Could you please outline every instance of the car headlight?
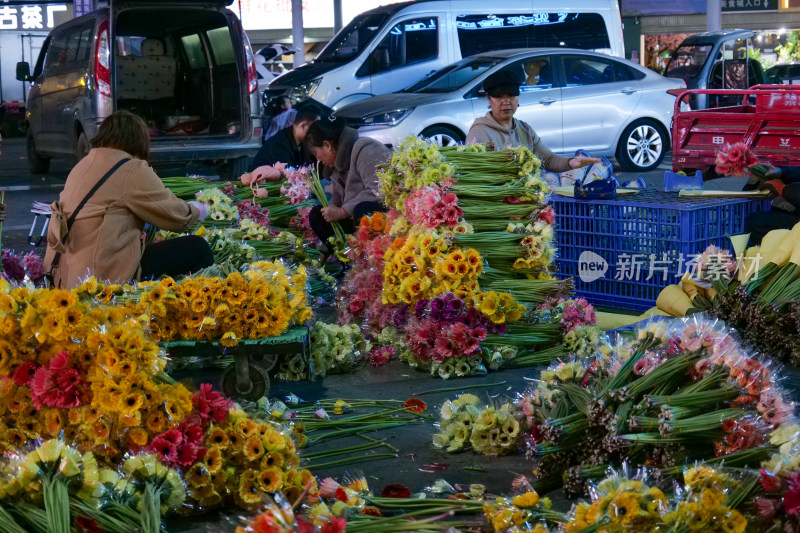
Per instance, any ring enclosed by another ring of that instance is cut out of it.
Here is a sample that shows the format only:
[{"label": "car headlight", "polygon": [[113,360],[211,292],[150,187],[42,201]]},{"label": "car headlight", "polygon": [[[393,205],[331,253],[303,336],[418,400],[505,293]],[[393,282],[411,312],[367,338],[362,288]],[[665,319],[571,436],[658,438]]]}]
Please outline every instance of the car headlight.
[{"label": "car headlight", "polygon": [[294,87],[289,91],[288,95],[293,105],[302,102],[311,98],[319,85],[322,78],[318,78],[308,82]]},{"label": "car headlight", "polygon": [[413,108],[408,108],[404,109],[400,109],[388,112],[385,112],[368,115],[362,118],[361,123],[364,126],[387,125],[392,126],[396,125],[406,118],[413,110]]}]

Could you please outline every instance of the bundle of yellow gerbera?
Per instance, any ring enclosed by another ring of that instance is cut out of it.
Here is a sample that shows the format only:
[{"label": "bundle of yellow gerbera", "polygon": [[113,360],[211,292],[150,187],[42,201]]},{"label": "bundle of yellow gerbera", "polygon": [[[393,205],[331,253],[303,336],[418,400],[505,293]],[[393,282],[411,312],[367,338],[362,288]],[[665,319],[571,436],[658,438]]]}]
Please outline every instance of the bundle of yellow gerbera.
[{"label": "bundle of yellow gerbera", "polygon": [[265,495],[283,491],[294,502],[309,484],[316,488],[316,481],[309,471],[298,469],[299,459],[290,432],[270,422],[258,421],[250,418],[241,410],[233,409],[223,423],[212,426],[204,442],[207,448],[203,461],[194,464],[186,474],[190,494],[200,502],[219,503],[220,499],[231,496],[239,507],[253,507],[262,503]]},{"label": "bundle of yellow gerbera", "polygon": [[548,497],[542,498],[530,487],[529,490],[511,497],[498,497],[493,500],[485,500],[483,507],[484,515],[496,533],[512,532],[550,533],[546,523],[556,524],[564,520],[563,514],[551,510],[552,503]]},{"label": "bundle of yellow gerbera", "polygon": [[607,531],[611,533],[620,532],[651,532],[657,530],[657,525],[662,523],[662,517],[667,508],[667,499],[663,492],[656,487],[649,486],[641,479],[631,479],[622,474],[615,473],[598,484],[591,492],[593,503],[580,502],[572,508],[569,520],[565,527],[565,533],[575,533],[594,526],[595,530]]},{"label": "bundle of yellow gerbera", "polygon": [[396,239],[385,254],[383,304],[393,304],[404,303],[413,305],[420,300],[432,298],[442,294],[451,293],[464,300],[470,299],[473,294],[478,291],[478,276],[482,273],[483,263],[480,254],[472,249],[465,250],[449,245],[446,239],[431,231],[414,232],[405,237]]},{"label": "bundle of yellow gerbera", "polygon": [[136,289],[126,292],[122,298],[133,314],[149,316],[151,333],[155,339],[165,341],[179,340],[218,341],[226,346],[236,345],[240,339],[256,339],[281,335],[293,324],[300,325],[306,323],[313,313],[307,303],[306,272],[303,266],[292,270],[281,262],[259,261],[251,265],[244,273],[231,272],[224,278],[208,276],[188,277],[176,283],[171,277],[155,282],[142,282]]}]

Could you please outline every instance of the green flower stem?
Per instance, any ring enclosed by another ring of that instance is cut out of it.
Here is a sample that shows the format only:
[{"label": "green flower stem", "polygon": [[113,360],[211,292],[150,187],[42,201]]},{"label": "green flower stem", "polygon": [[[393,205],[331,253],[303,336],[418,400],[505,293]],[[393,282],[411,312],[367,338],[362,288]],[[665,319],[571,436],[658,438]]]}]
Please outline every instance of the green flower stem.
[{"label": "green flower stem", "polygon": [[57,479],[44,479],[42,484],[47,522],[48,533],[70,533],[70,519],[68,490],[65,482]]},{"label": "green flower stem", "polygon": [[730,492],[726,499],[726,504],[733,509],[738,509],[743,505],[745,501],[750,499],[760,488],[759,483],[759,475],[756,473],[749,472],[747,481],[743,483]]},{"label": "green flower stem", "polygon": [[405,422],[400,422],[396,423],[380,423],[354,428],[347,428],[339,430],[327,432],[309,439],[313,442],[317,442],[323,439],[336,437],[368,431],[372,431],[385,429],[402,426],[406,424]]},{"label": "green flower stem", "polygon": [[[141,522],[141,516],[137,513],[133,512],[133,518],[128,515],[127,519],[123,517],[117,517],[110,513],[103,512],[85,501],[73,499],[69,505],[74,515],[81,516],[94,520],[106,533],[128,533],[138,528]],[[133,511],[130,507],[125,506],[128,510]]]},{"label": "green flower stem", "polygon": [[46,512],[40,508],[25,502],[21,502],[16,504],[12,511],[18,520],[31,526],[36,533],[48,533],[48,522]]},{"label": "green flower stem", "polygon": [[384,454],[373,454],[342,459],[320,464],[308,465],[307,468],[311,470],[352,463],[365,461],[377,458],[382,458],[389,457],[398,458],[397,454],[391,453],[386,453]]},{"label": "green flower stem", "polygon": [[498,382],[483,384],[479,384],[462,386],[458,387],[442,388],[433,389],[420,392],[413,393],[413,396],[419,396],[429,394],[444,392],[460,391],[463,390],[479,388],[486,388],[501,385],[507,384],[506,380]]},{"label": "green flower stem", "polygon": [[302,459],[309,461],[316,459],[324,458],[332,456],[342,455],[353,452],[370,450],[381,447],[378,443],[366,443],[355,446],[328,451],[311,453],[302,455]]},{"label": "green flower stem", "polygon": [[368,436],[360,433],[356,433],[356,436],[372,442],[381,443],[385,447],[386,447],[397,453],[401,451],[387,442],[383,439],[375,439]]},{"label": "green flower stem", "polygon": [[724,386],[719,388],[700,392],[693,394],[679,394],[666,396],[658,395],[645,395],[645,399],[652,405],[657,406],[668,405],[666,406],[691,407],[711,406],[724,401],[733,399],[740,395],[741,390],[737,387],[728,386]]},{"label": "green flower stem", "polygon": [[634,367],[637,361],[643,357],[645,353],[653,344],[653,335],[648,333],[628,360],[622,366],[617,373],[605,386],[600,392],[605,393],[619,389],[625,384],[629,382]]},{"label": "green flower stem", "polygon": [[142,497],[141,524],[141,529],[142,533],[159,533],[161,526],[161,520],[160,499],[155,488],[152,483],[147,482],[144,487]]},{"label": "green flower stem", "polygon": [[0,505],[0,533],[28,533],[28,531],[17,523],[11,514],[7,511]]}]

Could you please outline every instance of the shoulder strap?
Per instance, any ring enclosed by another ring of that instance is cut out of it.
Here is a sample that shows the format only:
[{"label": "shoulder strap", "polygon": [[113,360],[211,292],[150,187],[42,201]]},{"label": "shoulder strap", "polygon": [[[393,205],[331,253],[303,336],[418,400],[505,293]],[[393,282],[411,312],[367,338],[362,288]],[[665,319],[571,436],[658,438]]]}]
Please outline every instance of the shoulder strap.
[{"label": "shoulder strap", "polygon": [[[88,201],[107,180],[124,164],[130,160],[130,158],[124,158],[119,161],[104,175],[100,179],[86,195],[72,213],[67,222],[67,233],[62,239],[62,246],[66,241],[70,230],[78,214]],[[56,252],[53,258],[50,270],[52,272],[59,263],[61,254],[60,252]]]}]

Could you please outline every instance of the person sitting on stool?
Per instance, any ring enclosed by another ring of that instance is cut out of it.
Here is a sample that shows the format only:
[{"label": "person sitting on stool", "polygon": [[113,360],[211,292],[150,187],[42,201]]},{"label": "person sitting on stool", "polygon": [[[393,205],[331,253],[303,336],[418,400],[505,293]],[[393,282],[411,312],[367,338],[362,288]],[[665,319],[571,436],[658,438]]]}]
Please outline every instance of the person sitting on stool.
[{"label": "person sitting on stool", "polygon": [[748,216],[745,222],[746,231],[750,233],[750,246],[758,245],[768,232],[775,229],[787,229],[791,228],[800,221],[800,167],[788,166],[776,167],[770,163],[761,163],[768,168],[766,175],[767,180],[759,187],[757,178],[752,176],[743,190],[752,190],[766,187],[776,194],[771,210],[754,213]]},{"label": "person sitting on stool", "polygon": [[[68,289],[78,286],[83,278],[92,275],[103,281],[126,283],[136,279],[154,279],[163,275],[174,276],[196,271],[213,264],[213,254],[207,242],[199,236],[190,235],[145,246],[142,237],[145,223],[170,231],[184,232],[196,222],[205,218],[207,210],[205,204],[193,201],[188,203],[178,198],[168,189],[148,164],[150,141],[148,127],[140,117],[123,109],[104,119],[91,143],[94,147],[71,171],[57,202],[51,204],[51,222],[48,229],[47,249],[44,267],[52,272],[55,286]],[[67,221],[86,198],[70,229]],[[113,168],[117,168],[94,193],[90,192]]]},{"label": "person sitting on stool", "polygon": [[357,130],[344,126],[343,120],[330,117],[315,122],[309,127],[305,143],[312,155],[321,163],[334,169],[330,177],[332,198],[328,207],[315,206],[309,213],[309,222],[314,232],[323,244],[321,259],[324,262],[330,254],[329,238],[335,235],[331,223],[338,221],[345,232],[352,233],[362,218],[378,211],[386,211],[385,207],[380,201],[377,194],[378,188],[377,167],[388,161],[391,154],[388,148],[378,141],[367,137],[359,138]]}]

